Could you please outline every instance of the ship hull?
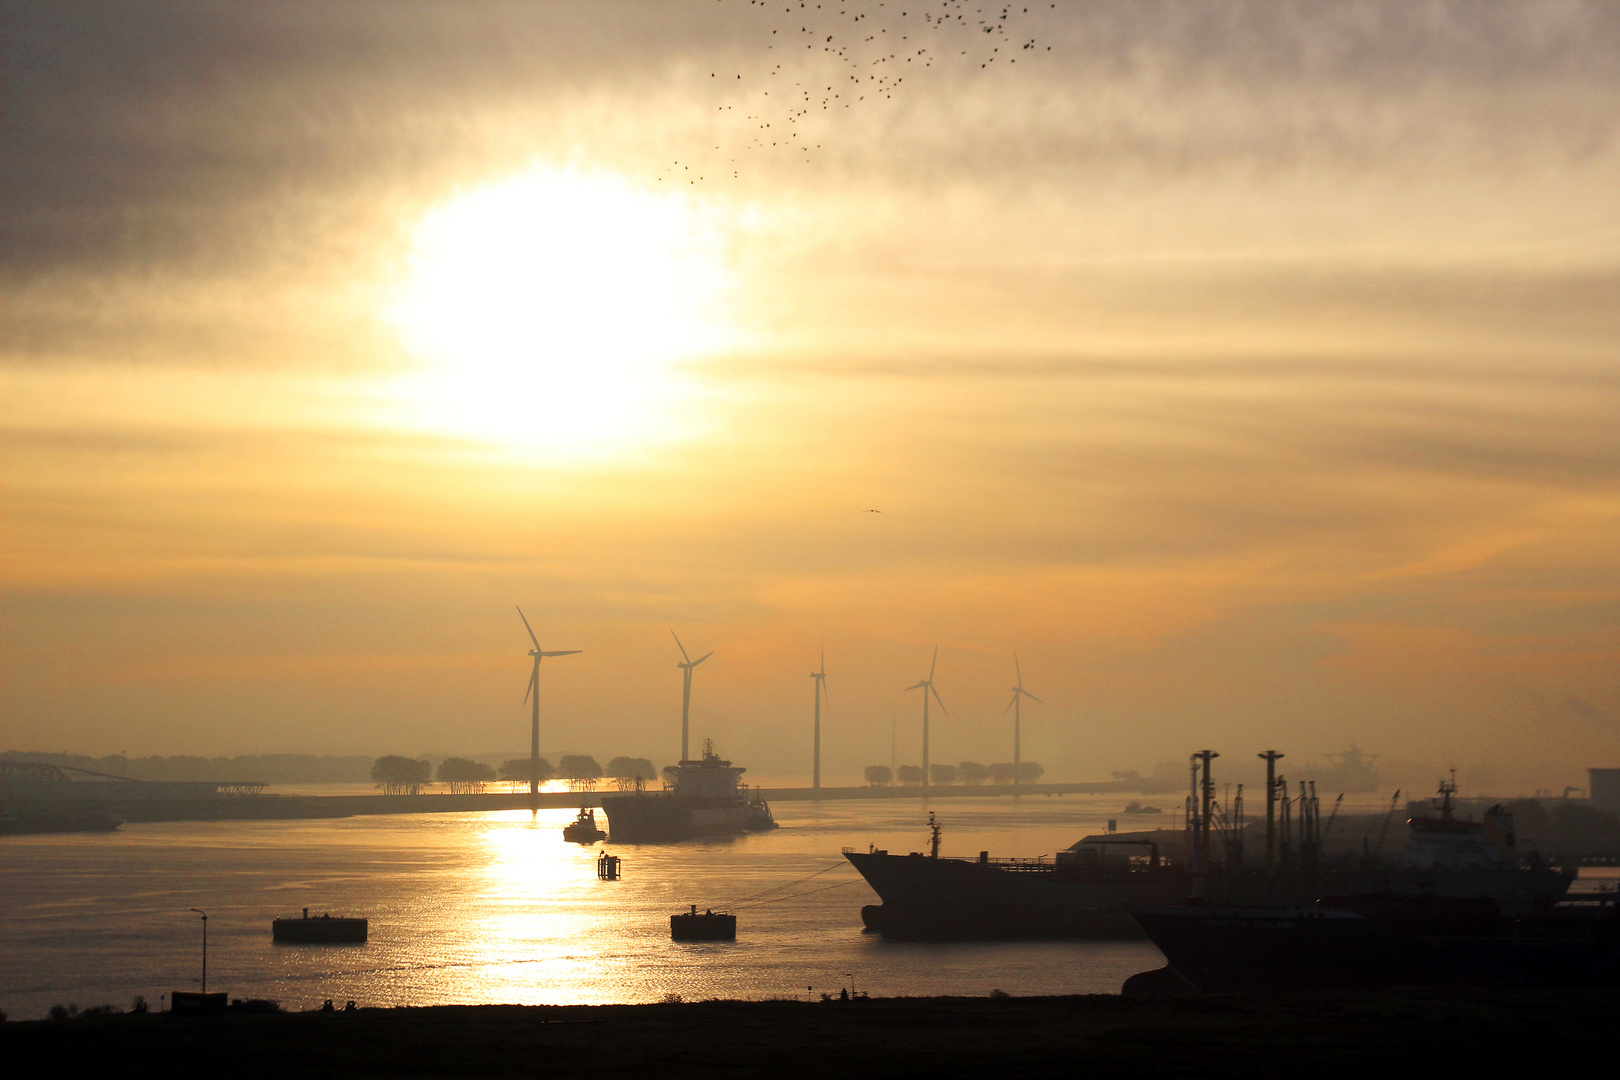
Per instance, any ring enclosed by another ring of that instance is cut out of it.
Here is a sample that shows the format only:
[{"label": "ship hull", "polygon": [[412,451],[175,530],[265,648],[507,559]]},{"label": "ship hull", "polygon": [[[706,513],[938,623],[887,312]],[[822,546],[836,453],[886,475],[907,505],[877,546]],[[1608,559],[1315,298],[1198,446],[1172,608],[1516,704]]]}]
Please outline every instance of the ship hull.
[{"label": "ship hull", "polygon": [[761,819],[759,811],[745,801],[723,802],[659,795],[633,795],[602,800],[611,840],[615,843],[665,843],[709,836],[734,835],[776,827],[768,818]]},{"label": "ship hull", "polygon": [[112,812],[94,808],[74,808],[58,806],[36,805],[30,808],[0,814],[0,835],[81,832],[109,832],[117,829],[125,820]]},{"label": "ship hull", "polygon": [[273,941],[285,944],[358,944],[367,942],[368,932],[368,920],[363,918],[299,918],[279,919],[273,920]]},{"label": "ship hull", "polygon": [[1175,869],[1087,868],[1008,868],[1003,865],[911,855],[847,852],[846,856],[884,902],[863,908],[862,914],[866,927],[896,940],[976,940],[1062,938],[1141,938],[1143,932],[1125,910],[1125,902],[1172,903],[1187,897],[1189,876]]},{"label": "ship hull", "polygon": [[1481,986],[1490,987],[1620,985],[1620,921],[1609,914],[1602,917],[1556,916],[1503,920],[1493,924],[1434,926],[1392,924],[1351,912],[1317,908],[1279,908],[1140,906],[1131,912],[1177,973],[1202,990],[1212,992],[1335,989],[1379,989],[1398,986]]},{"label": "ship hull", "polygon": [[[1112,865],[1032,865],[929,858],[921,854],[844,853],[883,901],[861,911],[866,927],[893,939],[972,940],[1023,938],[1141,938],[1142,930],[1126,909],[1127,904],[1179,904],[1195,892],[1194,876],[1183,868]],[[1394,867],[1266,876],[1256,869],[1207,874],[1200,887],[1223,903],[1257,906],[1310,902],[1323,895],[1389,893],[1463,899],[1489,896],[1506,917],[1527,917],[1545,912],[1567,892],[1570,876],[1553,870],[1499,869],[1429,872]]]}]

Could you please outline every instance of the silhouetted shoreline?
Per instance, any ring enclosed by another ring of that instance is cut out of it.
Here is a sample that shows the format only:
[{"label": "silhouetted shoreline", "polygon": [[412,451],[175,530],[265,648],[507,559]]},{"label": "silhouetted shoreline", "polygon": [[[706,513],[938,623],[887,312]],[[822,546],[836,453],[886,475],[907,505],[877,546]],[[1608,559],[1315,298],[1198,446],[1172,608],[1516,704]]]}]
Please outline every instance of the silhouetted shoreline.
[{"label": "silhouetted shoreline", "polygon": [[[620,794],[614,790],[543,792],[534,797],[526,791],[513,792],[311,795],[201,793],[172,798],[156,784],[143,784],[138,790],[116,785],[74,784],[76,799],[38,798],[36,792],[14,785],[13,804],[22,805],[71,803],[109,809],[130,822],[221,820],[323,819],[368,815],[477,812],[537,809],[577,809],[582,806],[601,807],[603,797]],[[1091,794],[1124,791],[1113,782],[1086,784],[1043,784],[921,789],[917,787],[787,788],[757,788],[759,796],[769,801],[911,800],[986,797],[1054,797],[1066,794]]]},{"label": "silhouetted shoreline", "polygon": [[665,1077],[768,1076],[878,1077],[1055,1076],[1357,1077],[1405,1074],[1419,1064],[1444,1062],[1449,1071],[1490,1068],[1493,1074],[1548,1051],[1567,1063],[1606,1048],[1620,991],[1538,993],[1409,993],[1284,996],[896,998],[846,1002],[740,1001],[594,1006],[451,1006],[189,1018],[130,1014],[0,1025],[4,1049],[15,1059],[69,1063],[78,1075],[171,1076],[190,1062],[211,1062],[210,1071],[243,1077],[570,1076],[621,1076],[638,1070]]}]

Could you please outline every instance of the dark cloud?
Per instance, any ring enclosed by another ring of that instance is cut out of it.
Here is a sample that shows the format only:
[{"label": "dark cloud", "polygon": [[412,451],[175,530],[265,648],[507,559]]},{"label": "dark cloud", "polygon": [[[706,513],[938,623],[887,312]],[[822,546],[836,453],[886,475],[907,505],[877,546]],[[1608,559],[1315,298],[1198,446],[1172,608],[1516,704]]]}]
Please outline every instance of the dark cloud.
[{"label": "dark cloud", "polygon": [[[780,54],[767,52],[776,15],[739,4],[363,3],[6,4],[0,72],[6,109],[0,147],[4,264],[14,272],[106,262],[165,263],[220,246],[239,254],[338,195],[408,186],[457,162],[490,155],[492,115],[532,129],[495,153],[558,150],[559,114],[591,98],[658,110],[670,100],[719,101],[708,68],[733,68],[760,82]],[[991,79],[977,71],[933,71],[891,112],[863,114],[826,130],[827,157],[864,174],[1063,180],[1078,169],[1100,176],[1186,175],[1214,169],[1285,170],[1497,169],[1589,164],[1614,156],[1620,102],[1620,16],[1611,5],[1390,3],[1172,3],[1066,6],[1039,28],[1062,59]],[[712,131],[672,130],[654,159],[710,152]],[[869,3],[877,23],[902,21]]]}]

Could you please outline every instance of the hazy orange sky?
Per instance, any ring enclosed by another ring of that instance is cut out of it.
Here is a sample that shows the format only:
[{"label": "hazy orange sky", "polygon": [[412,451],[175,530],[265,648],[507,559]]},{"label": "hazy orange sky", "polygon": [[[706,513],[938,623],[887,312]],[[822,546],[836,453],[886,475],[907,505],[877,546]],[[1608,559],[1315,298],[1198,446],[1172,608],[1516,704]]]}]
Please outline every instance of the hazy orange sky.
[{"label": "hazy orange sky", "polygon": [[933,760],[1009,760],[1012,653],[1044,704],[1025,711],[1025,753],[1055,778],[1096,779],[1212,746],[1239,760],[1273,744],[1304,760],[1349,744],[1507,787],[1584,782],[1581,767],[1620,763],[1620,6],[1582,3],[765,4],[761,3],[0,5],[0,419],[4,432],[3,748],[145,753],[486,753],[526,747],[524,608],[548,648],[584,649],[542,670],[543,748],[675,759],[681,681],[670,631],[714,658],[697,671],[693,728],[759,776],[808,778],[811,671],[825,641],[831,703],[824,734],[827,783],[857,782],[863,764],[919,758],[918,679],[940,643]]}]

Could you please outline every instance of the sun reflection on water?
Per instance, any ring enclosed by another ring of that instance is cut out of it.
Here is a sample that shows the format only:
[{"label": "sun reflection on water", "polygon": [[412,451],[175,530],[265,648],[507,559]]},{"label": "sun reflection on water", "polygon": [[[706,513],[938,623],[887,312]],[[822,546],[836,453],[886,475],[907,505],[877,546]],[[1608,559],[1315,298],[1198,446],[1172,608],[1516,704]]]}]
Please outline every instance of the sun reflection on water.
[{"label": "sun reflection on water", "polygon": [[[1158,965],[1153,948],[1141,943],[1061,943],[928,946],[887,943],[861,932],[859,908],[874,897],[837,855],[844,844],[908,850],[922,843],[917,805],[779,806],[785,827],[773,833],[687,844],[605,847],[625,860],[622,880],[599,881],[594,863],[601,846],[571,846],[560,835],[574,810],[350,818],[340,820],[133,824],[116,834],[8,839],[14,893],[0,944],[0,970],[30,972],[32,990],[7,997],[8,1012],[41,1016],[53,1000],[126,1000],[137,992],[151,999],[195,980],[195,926],[175,914],[195,905],[210,910],[210,978],[235,996],[276,998],[293,1009],[350,999],[373,1006],[480,1003],[641,1003],[677,993],[686,999],[803,996],[807,985],[834,990],[851,970],[876,993],[986,993],[991,985],[1022,993],[1113,992],[1127,975]],[[1086,809],[1076,799],[1065,806],[948,808],[948,849],[1018,854],[1046,851],[1096,829],[1118,807]],[[667,918],[691,903],[720,909],[743,897],[809,879],[805,889],[848,879],[849,886],[800,896],[793,887],[769,894],[783,902],[741,909],[736,943],[674,943]],[[269,920],[305,907],[369,917],[372,932],[366,945],[320,948],[274,945]]]}]

